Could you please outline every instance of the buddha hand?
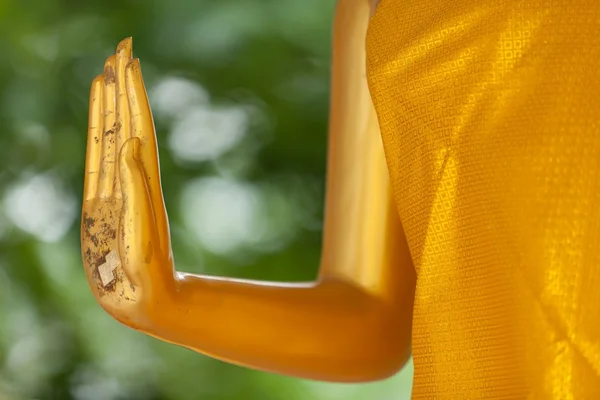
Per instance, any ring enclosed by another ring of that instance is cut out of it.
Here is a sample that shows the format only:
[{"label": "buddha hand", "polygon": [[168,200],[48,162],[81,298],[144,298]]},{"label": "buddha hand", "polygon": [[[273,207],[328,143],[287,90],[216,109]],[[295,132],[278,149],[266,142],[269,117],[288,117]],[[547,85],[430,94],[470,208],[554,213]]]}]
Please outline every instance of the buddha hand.
[{"label": "buddha hand", "polygon": [[95,78],[91,87],[84,193],[81,227],[81,249],[86,274],[93,293],[100,305],[114,318],[136,329],[152,328],[153,316],[168,299],[175,281],[167,216],[161,189],[155,129],[138,59],[132,59],[131,39],[126,39],[119,44],[116,53],[106,60],[103,74]]}]

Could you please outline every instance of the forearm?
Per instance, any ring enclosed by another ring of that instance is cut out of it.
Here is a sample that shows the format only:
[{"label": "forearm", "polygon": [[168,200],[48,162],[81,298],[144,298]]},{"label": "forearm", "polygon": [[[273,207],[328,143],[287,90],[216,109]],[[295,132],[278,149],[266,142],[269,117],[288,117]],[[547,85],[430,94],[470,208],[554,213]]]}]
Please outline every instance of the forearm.
[{"label": "forearm", "polygon": [[370,10],[368,3],[362,0],[342,0],[337,6],[334,31],[333,75],[330,119],[327,192],[323,252],[318,282],[310,285],[282,285],[228,280],[186,275],[179,279],[172,312],[165,313],[161,325],[167,329],[163,332],[166,339],[220,359],[255,368],[307,378],[331,381],[366,381],[384,378],[398,371],[409,357],[412,309],[414,290],[414,271],[390,190],[388,173],[377,123],[365,78],[364,43]]},{"label": "forearm", "polygon": [[365,381],[384,378],[398,371],[409,356],[407,347],[400,349],[406,341],[407,329],[397,326],[398,314],[394,304],[388,303],[344,282],[326,281],[315,284],[270,284],[186,275],[181,275],[178,280],[177,289],[172,298],[175,304],[158,313],[157,334],[163,339],[219,359],[254,368],[305,378],[332,381]]},{"label": "forearm", "polygon": [[[364,42],[370,9],[365,0],[341,0],[336,12],[327,189],[323,253],[318,281],[313,284],[295,285],[243,281],[182,274],[176,274],[175,284],[147,295],[151,319],[141,330],[162,339],[222,360],[258,369],[318,380],[354,382],[386,378],[399,370],[409,357],[415,273],[392,197],[383,149],[365,78]],[[171,262],[164,260],[143,271],[173,271]],[[169,281],[157,275],[150,281],[159,282]]]}]

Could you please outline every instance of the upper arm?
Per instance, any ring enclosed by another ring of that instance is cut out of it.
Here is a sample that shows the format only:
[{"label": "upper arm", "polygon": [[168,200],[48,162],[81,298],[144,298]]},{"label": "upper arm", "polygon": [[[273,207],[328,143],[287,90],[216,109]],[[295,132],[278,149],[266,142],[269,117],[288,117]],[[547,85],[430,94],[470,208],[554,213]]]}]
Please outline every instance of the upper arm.
[{"label": "upper arm", "polygon": [[343,0],[338,3],[334,25],[333,52],[333,70],[331,94],[327,184],[323,252],[320,274],[321,279],[344,279],[376,295],[395,296],[411,296],[414,279],[414,271],[394,201],[376,114],[371,99],[366,78],[365,38],[369,21],[370,7],[369,2],[353,0]]}]

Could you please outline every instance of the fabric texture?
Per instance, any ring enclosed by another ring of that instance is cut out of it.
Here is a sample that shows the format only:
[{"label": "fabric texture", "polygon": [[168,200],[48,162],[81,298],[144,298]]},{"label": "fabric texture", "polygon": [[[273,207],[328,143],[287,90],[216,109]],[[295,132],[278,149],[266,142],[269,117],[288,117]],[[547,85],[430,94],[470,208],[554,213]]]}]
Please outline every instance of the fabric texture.
[{"label": "fabric texture", "polygon": [[396,201],[418,276],[413,324],[414,399],[600,399],[600,2],[591,0],[382,0],[371,20],[367,40],[367,66],[370,91],[377,112]]}]

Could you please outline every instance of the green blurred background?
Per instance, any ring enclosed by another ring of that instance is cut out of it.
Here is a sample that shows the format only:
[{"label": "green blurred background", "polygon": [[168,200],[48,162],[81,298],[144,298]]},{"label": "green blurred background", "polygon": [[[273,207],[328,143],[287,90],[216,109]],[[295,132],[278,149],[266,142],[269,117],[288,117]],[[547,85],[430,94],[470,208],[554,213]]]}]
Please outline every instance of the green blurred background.
[{"label": "green blurred background", "polygon": [[151,338],[124,327],[106,315],[94,301],[83,272],[79,246],[79,220],[84,164],[89,86],[121,39],[133,35],[134,55],[140,58],[158,131],[164,194],[170,219],[177,269],[190,272],[282,281],[312,281],[319,263],[324,188],[333,0],[136,0],[0,0],[0,400],[61,399],[101,400],[142,399],[396,400],[410,398],[412,366],[388,381],[364,385],[327,384],[288,378],[229,365]]}]

